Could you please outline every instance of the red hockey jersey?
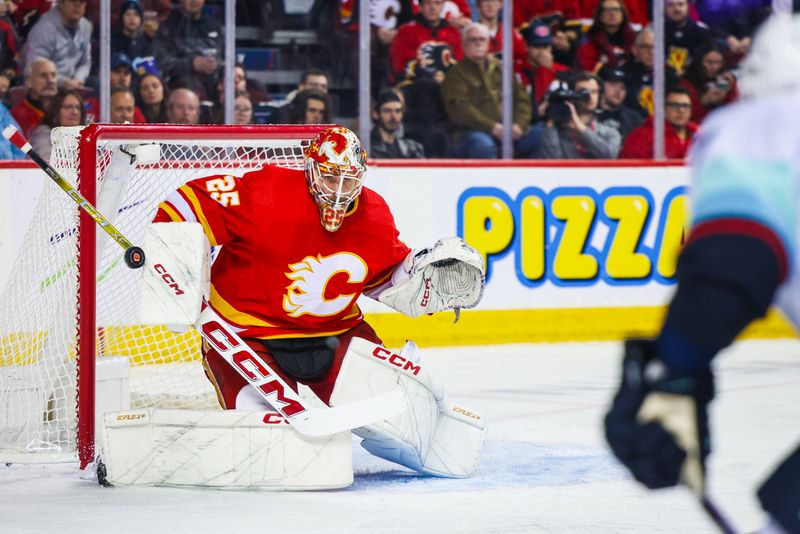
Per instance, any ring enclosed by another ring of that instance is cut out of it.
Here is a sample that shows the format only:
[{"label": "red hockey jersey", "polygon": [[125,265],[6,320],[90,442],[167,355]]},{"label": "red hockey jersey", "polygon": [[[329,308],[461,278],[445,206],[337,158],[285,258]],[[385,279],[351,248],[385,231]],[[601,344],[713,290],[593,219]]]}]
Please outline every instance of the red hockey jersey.
[{"label": "red hockey jersey", "polygon": [[223,175],[204,177],[189,182],[168,196],[159,206],[154,222],[183,221],[200,222],[212,245],[223,245],[212,267],[210,305],[246,337],[271,338],[335,335],[356,326],[364,317],[355,300],[365,291],[385,283],[410,250],[400,239],[390,210],[381,196],[365,187],[336,233],[327,232],[321,226],[317,207],[309,191],[303,171],[268,166],[239,178]]}]

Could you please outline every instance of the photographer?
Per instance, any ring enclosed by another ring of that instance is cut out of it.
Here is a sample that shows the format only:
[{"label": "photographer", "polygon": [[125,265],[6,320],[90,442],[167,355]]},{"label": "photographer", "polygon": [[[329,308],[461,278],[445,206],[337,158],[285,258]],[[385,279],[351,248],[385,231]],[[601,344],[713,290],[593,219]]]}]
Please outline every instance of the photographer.
[{"label": "photographer", "polygon": [[598,105],[601,85],[599,79],[591,73],[584,72],[577,75],[571,88],[562,82],[556,82],[556,87],[552,88],[547,98],[545,115],[546,120],[540,143],[539,157],[549,159],[612,159],[617,157],[621,142],[620,133],[612,127],[599,123],[595,115]]},{"label": "photographer", "polygon": [[405,136],[422,144],[427,157],[437,158],[450,157],[452,150],[451,129],[440,91],[440,87],[449,68],[456,63],[450,46],[445,43],[429,42],[419,46],[416,59],[409,63],[406,72],[406,77],[396,88],[400,90],[405,101],[403,123]]},{"label": "photographer", "polygon": [[711,42],[700,50],[695,61],[689,67],[685,77],[679,84],[688,90],[692,104],[692,121],[699,123],[704,119],[706,115],[715,109],[738,99],[738,90],[735,77],[724,68],[724,57],[720,46]]}]

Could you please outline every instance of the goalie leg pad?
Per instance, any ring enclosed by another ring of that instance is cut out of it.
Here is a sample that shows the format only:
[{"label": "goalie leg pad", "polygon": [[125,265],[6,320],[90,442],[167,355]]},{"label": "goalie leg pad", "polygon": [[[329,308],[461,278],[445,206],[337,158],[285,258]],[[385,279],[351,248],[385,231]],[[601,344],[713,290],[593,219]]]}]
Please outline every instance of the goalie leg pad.
[{"label": "goalie leg pad", "polygon": [[354,430],[355,434],[364,439],[362,446],[372,454],[422,473],[438,476],[459,478],[471,476],[477,467],[486,431],[485,420],[474,411],[452,404],[445,399],[444,388],[419,360],[415,345],[410,341],[399,354],[363,339],[353,338],[347,351],[331,399],[331,405],[350,402],[400,388],[406,396],[407,409],[396,417]]},{"label": "goalie leg pad", "polygon": [[313,439],[299,434],[275,412],[163,410],[150,409],[106,414],[101,440],[101,457],[107,469],[106,480],[115,486],[153,486],[208,487],[233,489],[250,488],[269,490],[302,490],[343,488],[353,483],[351,438],[348,431]]},{"label": "goalie leg pad", "polygon": [[353,431],[363,439],[361,446],[374,455],[427,475],[450,478],[465,478],[473,475],[478,466],[486,431],[486,427],[480,415],[459,405],[449,404],[448,409],[438,413],[424,460],[422,456],[423,448],[398,433],[398,427],[379,423]]},{"label": "goalie leg pad", "polygon": [[320,400],[325,403],[331,405],[330,400],[340,373],[341,367],[350,344],[353,339],[361,338],[369,340],[374,343],[381,343],[381,341],[375,332],[369,324],[363,321],[353,328],[337,336],[338,343],[335,349],[334,359],[328,371],[323,375],[316,379],[310,380],[301,380],[302,383],[309,387]]}]

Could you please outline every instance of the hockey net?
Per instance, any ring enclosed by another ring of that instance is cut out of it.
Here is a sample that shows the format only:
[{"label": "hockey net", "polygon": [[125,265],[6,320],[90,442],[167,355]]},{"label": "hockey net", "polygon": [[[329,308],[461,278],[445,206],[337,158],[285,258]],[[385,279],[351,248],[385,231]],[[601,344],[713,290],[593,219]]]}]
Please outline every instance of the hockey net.
[{"label": "hockey net", "polygon": [[[103,383],[110,386],[110,397],[122,396],[122,406],[202,409],[219,407],[214,389],[205,378],[200,360],[200,337],[193,331],[177,335],[160,326],[143,326],[137,322],[142,271],[126,268],[120,246],[105,236],[62,190],[48,180],[44,185],[33,219],[0,299],[0,461],[68,461],[80,456],[82,466],[93,459],[95,402]],[[83,128],[54,129],[51,164],[109,219],[134,244],[141,242],[146,224],[153,219],[158,203],[169,193],[192,178],[221,173],[239,175],[268,163],[302,169],[302,149],[319,130],[320,126],[224,126],[94,125]],[[156,161],[137,165],[128,181],[111,193],[104,186],[104,174],[112,152],[121,146],[157,143]]]}]

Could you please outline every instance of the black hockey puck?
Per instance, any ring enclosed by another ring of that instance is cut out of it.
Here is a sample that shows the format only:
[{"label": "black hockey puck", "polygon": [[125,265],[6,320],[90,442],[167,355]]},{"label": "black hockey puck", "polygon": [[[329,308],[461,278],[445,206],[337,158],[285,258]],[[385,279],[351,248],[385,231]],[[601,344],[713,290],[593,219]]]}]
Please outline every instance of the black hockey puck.
[{"label": "black hockey puck", "polygon": [[134,246],[126,249],[124,256],[125,261],[129,268],[135,269],[140,268],[144,265],[145,261],[145,257],[144,252],[140,247]]}]

